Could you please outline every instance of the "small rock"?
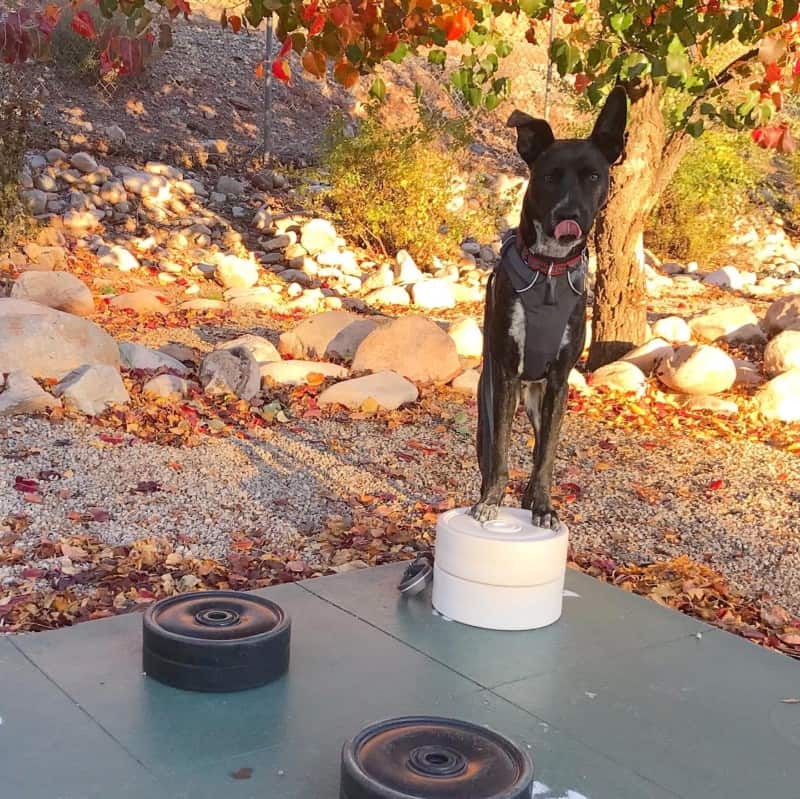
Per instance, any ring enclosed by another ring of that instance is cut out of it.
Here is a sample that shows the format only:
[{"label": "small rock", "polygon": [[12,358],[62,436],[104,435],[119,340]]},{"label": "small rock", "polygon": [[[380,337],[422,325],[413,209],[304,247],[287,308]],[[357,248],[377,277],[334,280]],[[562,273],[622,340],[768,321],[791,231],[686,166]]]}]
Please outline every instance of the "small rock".
[{"label": "small rock", "polygon": [[204,311],[225,310],[227,307],[227,303],[221,300],[206,298],[196,298],[182,303],[177,307],[181,310],[198,311]]},{"label": "small rock", "polygon": [[583,392],[588,390],[586,379],[583,374],[573,367],[568,376],[568,386],[575,389],[580,392]]},{"label": "small rock", "polygon": [[86,211],[68,210],[63,217],[63,222],[64,228],[76,236],[81,237],[98,229],[101,224],[102,212],[96,211]]},{"label": "small rock", "polygon": [[704,283],[722,288],[726,288],[739,290],[747,283],[736,267],[728,265],[716,270],[706,275],[703,280]]},{"label": "small rock", "polygon": [[702,341],[712,342],[721,339],[729,343],[755,343],[764,341],[765,337],[758,324],[758,320],[749,305],[741,305],[718,308],[697,316],[690,320],[689,324],[691,331],[696,338]]},{"label": "small rock", "polygon": [[291,330],[281,334],[277,350],[284,355],[290,355],[294,358],[334,358],[346,361],[351,361],[361,342],[378,326],[376,321],[360,318],[345,311],[327,311],[313,316],[305,320]]},{"label": "small rock", "polygon": [[129,402],[130,398],[119,373],[114,367],[106,365],[83,365],[65,375],[52,391],[56,396],[63,397],[65,404],[75,408],[82,413],[93,416],[100,414],[110,406]]},{"label": "small rock", "polygon": [[754,398],[754,406],[758,413],[766,419],[784,422],[793,422],[800,421],[800,369],[795,368],[781,374],[766,383],[756,394]]},{"label": "small rock", "polygon": [[691,339],[691,330],[685,320],[676,316],[670,316],[658,320],[653,324],[652,331],[655,337],[663,339],[672,344],[679,344],[688,343]]},{"label": "small rock", "polygon": [[101,186],[99,196],[105,202],[114,205],[118,205],[127,202],[127,193],[122,182],[117,180],[111,180],[106,182]]},{"label": "small rock", "polygon": [[218,345],[215,349],[231,349],[239,347],[245,348],[259,364],[281,360],[281,355],[274,345],[267,339],[263,337],[251,334],[246,334]]},{"label": "small rock", "polygon": [[616,361],[599,368],[591,374],[588,381],[592,388],[604,387],[619,393],[641,395],[644,391],[646,380],[645,374],[634,364],[627,361]]},{"label": "small rock", "polygon": [[226,196],[238,197],[244,194],[246,189],[245,185],[241,182],[229,176],[220,176],[216,185],[216,192]]},{"label": "small rock", "polygon": [[651,374],[660,361],[670,356],[674,353],[674,348],[661,338],[655,338],[632,350],[624,356],[621,360],[626,361],[635,365],[643,372],[648,375]]},{"label": "small rock", "polygon": [[94,172],[98,169],[98,165],[95,159],[89,154],[85,152],[77,152],[70,159],[70,163],[72,167],[84,173],[90,173]]},{"label": "small rock", "polygon": [[115,245],[107,248],[103,248],[99,255],[99,264],[104,267],[116,269],[122,272],[129,272],[140,268],[140,264],[138,260],[131,252],[121,245]]},{"label": "small rock", "polygon": [[112,125],[106,128],[105,134],[111,143],[120,146],[125,144],[127,140],[127,136],[124,130],[117,125]]},{"label": "small rock", "polygon": [[306,289],[301,295],[287,303],[286,308],[288,312],[299,311],[309,312],[317,310],[319,306],[323,303],[325,297],[319,289]]},{"label": "small rock", "polygon": [[381,409],[393,410],[404,404],[415,402],[418,397],[418,391],[415,385],[395,372],[384,371],[362,377],[341,382],[328,388],[319,395],[318,400],[319,405],[339,404],[352,409],[359,409],[369,400],[374,400]]},{"label": "small rock", "polygon": [[261,364],[260,370],[262,382],[265,387],[269,385],[270,381],[286,385],[303,385],[307,383],[309,374],[321,374],[326,378],[330,377],[339,379],[348,377],[348,370],[340,365],[324,362],[300,360],[288,360]]},{"label": "small rock", "polygon": [[45,157],[49,164],[53,164],[67,160],[67,154],[63,150],[56,148],[52,148],[45,153]]},{"label": "small rock", "polygon": [[659,269],[664,275],[673,276],[684,272],[684,266],[678,263],[672,262],[665,262],[661,264],[655,263],[651,264],[654,269]]},{"label": "small rock", "polygon": [[292,244],[296,242],[296,236],[292,233],[284,233],[276,236],[263,242],[263,247],[266,252],[273,252],[279,250],[284,250]]},{"label": "small rock", "polygon": [[230,307],[237,310],[244,309],[258,309],[272,311],[282,311],[284,307],[283,301],[280,296],[265,287],[253,287],[255,288],[228,297],[226,293]]},{"label": "small rock", "polygon": [[477,396],[480,373],[475,369],[468,369],[454,379],[451,384],[452,388],[456,391],[473,397]]},{"label": "small rock", "polygon": [[257,283],[259,276],[259,268],[255,261],[229,254],[224,254],[215,259],[215,267],[214,278],[226,289],[235,288],[250,288]]},{"label": "small rock", "polygon": [[310,277],[303,271],[294,269],[287,269],[280,272],[280,277],[288,283],[296,283],[304,287],[312,286],[312,278]]},{"label": "small rock", "polygon": [[45,271],[51,271],[57,269],[63,269],[67,265],[66,253],[63,247],[58,245],[48,246],[42,246],[38,244],[30,243],[25,246],[24,250],[29,262],[24,265],[24,270]]},{"label": "small rock", "polygon": [[465,358],[481,358],[483,349],[483,335],[477,322],[472,317],[465,317],[451,323],[448,329],[448,334],[454,341],[458,355]]},{"label": "small rock", "polygon": [[324,219],[319,218],[315,218],[304,224],[301,229],[300,243],[309,254],[314,255],[325,251],[334,249],[337,245],[338,235],[332,223]]},{"label": "small rock", "polygon": [[173,400],[178,400],[186,397],[189,393],[192,384],[188,381],[175,375],[169,374],[163,374],[152,378],[144,384],[142,391],[146,395]]},{"label": "small rock", "polygon": [[716,347],[705,345],[683,345],[677,349],[671,357],[662,361],[657,370],[657,374],[662,383],[668,387],[681,393],[696,395],[713,395],[727,390],[734,384],[736,377],[736,367],[730,356]]},{"label": "small rock", "polygon": [[146,172],[129,171],[121,176],[126,191],[156,203],[166,203],[171,195],[170,184],[164,176],[150,174]]},{"label": "small rock", "polygon": [[735,416],[740,412],[737,403],[714,396],[689,396],[684,404],[684,408],[695,411],[702,411],[706,410],[718,415]]},{"label": "small rock", "polygon": [[200,380],[206,394],[211,396],[224,395],[233,395],[248,401],[259,392],[261,380],[258,363],[247,348],[241,346],[228,349],[218,349],[205,356],[200,367]]},{"label": "small rock", "polygon": [[47,212],[48,197],[47,193],[39,189],[29,189],[21,192],[21,196],[26,208],[33,216],[38,216]]},{"label": "small rock", "polygon": [[422,279],[423,275],[410,255],[406,250],[400,250],[397,254],[396,258],[395,275],[399,284],[412,284],[416,283]]},{"label": "small rock", "polygon": [[460,373],[461,367],[455,343],[438,325],[423,316],[407,316],[392,321],[377,328],[362,341],[355,355],[352,366],[353,372],[364,371],[378,372],[388,370],[394,371],[417,383],[435,382],[447,383]]},{"label": "small rock", "polygon": [[800,293],[783,297],[772,303],[766,313],[764,324],[767,334],[771,336],[786,330],[800,330]]},{"label": "small rock", "polygon": [[119,342],[120,361],[125,368],[133,370],[151,370],[168,369],[185,375],[189,370],[181,361],[168,354],[154,350],[134,342]]},{"label": "small rock", "polygon": [[421,309],[439,309],[455,307],[455,298],[452,283],[446,280],[438,279],[429,279],[417,282],[412,287],[412,297],[414,305]]},{"label": "small rock", "polygon": [[52,407],[59,407],[61,403],[41,388],[38,383],[24,371],[18,370],[12,370],[8,375],[5,382],[5,389],[0,395],[0,416],[43,412]]},{"label": "small rock", "polygon": [[267,231],[272,229],[273,225],[273,221],[272,216],[266,208],[261,208],[256,211],[251,221],[252,226],[259,231]]},{"label": "small rock", "polygon": [[169,309],[167,298],[158,292],[146,289],[141,289],[133,292],[120,294],[110,299],[109,304],[113,308],[121,310],[129,310],[142,315],[167,313]]},{"label": "small rock", "polygon": [[765,382],[756,364],[750,361],[739,359],[734,359],[734,363],[736,370],[736,379],[735,384],[740,385],[756,385]]},{"label": "small rock", "polygon": [[368,276],[363,282],[362,287],[365,292],[371,292],[392,286],[394,282],[394,274],[391,267],[387,264],[382,266],[379,270]]},{"label": "small rock", "polygon": [[773,377],[793,369],[800,369],[800,329],[798,330],[785,330],[773,338],[767,345],[764,352],[764,371],[768,377]]},{"label": "small rock", "polygon": [[380,306],[409,306],[411,302],[408,292],[402,286],[392,285],[371,292],[364,298],[367,305]]},{"label": "small rock", "polygon": [[11,297],[36,302],[55,309],[80,316],[90,316],[94,311],[94,303],[91,292],[85,284],[72,274],[65,272],[25,271],[15,282],[11,291]]}]

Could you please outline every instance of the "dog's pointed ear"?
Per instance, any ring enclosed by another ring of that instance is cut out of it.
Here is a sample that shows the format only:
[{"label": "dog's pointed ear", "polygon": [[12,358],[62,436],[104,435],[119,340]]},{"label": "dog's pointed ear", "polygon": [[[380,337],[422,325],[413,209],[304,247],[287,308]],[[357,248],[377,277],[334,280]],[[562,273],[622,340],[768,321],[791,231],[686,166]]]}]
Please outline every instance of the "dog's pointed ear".
[{"label": "dog's pointed ear", "polygon": [[514,127],[517,131],[517,150],[525,162],[532,168],[533,164],[541,153],[555,141],[555,137],[548,123],[544,120],[536,119],[521,111],[514,110],[507,121],[507,127]]},{"label": "dog's pointed ear", "polygon": [[622,86],[616,86],[610,93],[593,129],[590,139],[603,154],[610,164],[614,164],[619,158],[623,151],[625,143],[625,130],[627,122],[628,105],[626,92]]}]

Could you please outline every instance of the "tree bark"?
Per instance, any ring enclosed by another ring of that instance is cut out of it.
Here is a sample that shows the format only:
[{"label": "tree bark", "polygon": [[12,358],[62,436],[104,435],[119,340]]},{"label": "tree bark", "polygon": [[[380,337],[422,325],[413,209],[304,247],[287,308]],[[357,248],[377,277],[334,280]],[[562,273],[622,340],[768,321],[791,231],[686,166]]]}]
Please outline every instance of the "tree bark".
[{"label": "tree bark", "polygon": [[592,339],[587,367],[590,371],[617,359],[642,342],[646,332],[646,299],[643,266],[637,252],[648,216],[654,207],[664,183],[662,168],[666,154],[667,132],[661,108],[662,90],[658,87],[647,86],[631,103],[625,155],[622,162],[614,167],[608,201],[596,224],[595,243],[598,264],[593,306]]}]

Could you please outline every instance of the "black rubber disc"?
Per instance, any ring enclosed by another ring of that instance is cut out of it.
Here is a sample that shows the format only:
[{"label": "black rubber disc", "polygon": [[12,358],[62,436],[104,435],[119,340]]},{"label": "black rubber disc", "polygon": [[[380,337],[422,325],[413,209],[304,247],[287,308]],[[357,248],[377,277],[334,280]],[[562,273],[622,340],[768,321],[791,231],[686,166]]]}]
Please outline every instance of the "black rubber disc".
[{"label": "black rubber disc", "polygon": [[371,725],[345,744],[342,755],[340,799],[530,799],[533,783],[533,765],[528,755],[506,738],[478,725],[454,719],[418,716],[392,719]]},{"label": "black rubber disc", "polygon": [[178,595],[159,601],[148,608],[144,615],[143,628],[143,670],[150,677],[174,687],[192,691],[221,692],[238,691],[263,685],[283,675],[288,670],[290,646],[290,619],[279,605],[256,595],[232,591],[205,591]]}]

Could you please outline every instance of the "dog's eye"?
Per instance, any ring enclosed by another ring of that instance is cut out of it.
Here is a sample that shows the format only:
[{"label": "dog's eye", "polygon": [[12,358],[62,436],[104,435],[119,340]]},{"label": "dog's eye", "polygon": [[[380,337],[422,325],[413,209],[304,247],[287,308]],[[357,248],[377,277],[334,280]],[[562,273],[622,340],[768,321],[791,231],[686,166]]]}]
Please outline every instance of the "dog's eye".
[{"label": "dog's eye", "polygon": [[554,182],[554,176],[551,174],[545,174],[543,177],[544,182],[549,184]]},{"label": "dog's eye", "polygon": [[588,178],[591,182],[595,182],[599,180],[600,176],[599,173],[594,172],[589,174]]}]

